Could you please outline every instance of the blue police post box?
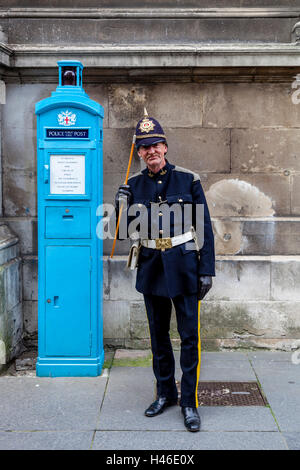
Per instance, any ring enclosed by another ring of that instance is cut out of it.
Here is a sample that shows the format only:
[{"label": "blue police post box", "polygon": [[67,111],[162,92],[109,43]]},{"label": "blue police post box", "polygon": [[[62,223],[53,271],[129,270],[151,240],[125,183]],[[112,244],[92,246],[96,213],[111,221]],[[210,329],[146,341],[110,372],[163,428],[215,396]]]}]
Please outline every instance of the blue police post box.
[{"label": "blue police post box", "polygon": [[102,241],[96,235],[96,209],[102,202],[102,155],[103,107],[96,102],[91,100],[82,88],[82,64],[78,61],[59,61],[59,84],[52,96],[36,103],[37,125],[37,145],[38,161],[37,165],[38,191],[38,354],[36,370],[38,376],[100,376],[104,360],[102,300]]}]

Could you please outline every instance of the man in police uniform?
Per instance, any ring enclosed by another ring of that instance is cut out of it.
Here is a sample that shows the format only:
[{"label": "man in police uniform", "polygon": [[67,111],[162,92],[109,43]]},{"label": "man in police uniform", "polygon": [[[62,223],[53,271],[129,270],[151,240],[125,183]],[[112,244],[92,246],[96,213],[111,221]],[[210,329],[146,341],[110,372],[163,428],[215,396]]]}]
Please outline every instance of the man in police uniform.
[{"label": "man in police uniform", "polygon": [[[162,128],[157,120],[145,114],[144,118],[139,121],[136,128],[136,146],[139,157],[146,163],[146,169],[130,177],[127,185],[121,185],[116,196],[116,208],[118,213],[120,198],[127,198],[127,208],[134,204],[147,208],[147,217],[150,222],[148,238],[142,238],[137,271],[136,289],[143,293],[149,325],[153,358],[153,369],[157,384],[157,399],[145,411],[146,417],[153,417],[163,412],[166,407],[177,404],[178,394],[174,376],[175,363],[169,333],[172,301],[176,310],[177,326],[181,340],[181,352],[180,361],[182,372],[180,404],[184,418],[184,424],[188,430],[194,432],[200,430],[200,418],[198,412],[197,388],[199,379],[201,346],[200,339],[200,302],[212,286],[212,277],[215,273],[214,241],[209,212],[199,176],[191,171],[171,164],[165,157],[168,149],[166,137]],[[173,203],[192,206],[192,225],[196,229],[196,204],[202,204],[204,208],[204,239],[202,247],[197,251],[197,244],[192,245],[195,249],[190,249],[194,235],[193,229],[177,235],[174,218],[170,217],[170,233],[165,237],[162,211],[154,217],[151,208],[166,204],[171,207]],[[159,235],[156,239],[151,239],[153,228],[157,227]]]}]

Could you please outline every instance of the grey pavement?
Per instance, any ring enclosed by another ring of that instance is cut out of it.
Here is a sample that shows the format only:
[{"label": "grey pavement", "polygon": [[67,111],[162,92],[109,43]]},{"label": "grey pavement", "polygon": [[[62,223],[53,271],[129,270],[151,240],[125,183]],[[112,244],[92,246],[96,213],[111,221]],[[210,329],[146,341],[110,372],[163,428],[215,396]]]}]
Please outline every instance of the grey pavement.
[{"label": "grey pavement", "polygon": [[[259,381],[269,406],[199,406],[199,412],[203,422],[199,433],[189,433],[184,426],[179,406],[169,407],[163,414],[153,418],[144,417],[144,410],[154,399],[155,382],[149,362],[145,361],[145,367],[130,366],[131,354],[126,366],[120,364],[116,358],[111,368],[104,370],[101,376],[94,378],[38,378],[34,371],[13,375],[3,373],[0,377],[0,449],[53,450],[69,449],[88,450],[291,450],[300,450],[300,364],[292,363],[292,352],[202,352],[200,381]],[[176,351],[176,379],[180,381],[179,353]]]}]

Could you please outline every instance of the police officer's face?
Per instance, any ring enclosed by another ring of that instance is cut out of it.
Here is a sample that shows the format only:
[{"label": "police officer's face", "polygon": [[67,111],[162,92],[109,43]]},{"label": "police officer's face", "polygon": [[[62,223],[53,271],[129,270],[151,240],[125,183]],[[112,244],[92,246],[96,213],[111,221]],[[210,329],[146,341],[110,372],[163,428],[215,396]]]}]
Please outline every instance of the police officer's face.
[{"label": "police officer's face", "polygon": [[165,155],[167,152],[167,147],[165,143],[161,142],[148,146],[140,146],[138,152],[138,154],[144,161],[149,168],[156,168],[160,169],[165,163]]}]

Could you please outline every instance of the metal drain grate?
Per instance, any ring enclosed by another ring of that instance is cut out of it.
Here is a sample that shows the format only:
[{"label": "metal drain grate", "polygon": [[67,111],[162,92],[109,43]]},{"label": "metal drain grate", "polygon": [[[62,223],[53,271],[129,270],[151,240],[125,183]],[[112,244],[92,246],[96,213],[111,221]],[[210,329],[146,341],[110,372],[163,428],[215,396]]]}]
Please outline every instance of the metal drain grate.
[{"label": "metal drain grate", "polygon": [[[198,387],[198,398],[199,406],[266,406],[267,402],[262,394],[258,385],[256,382],[199,382]],[[180,398],[180,382],[176,382],[179,395]]]}]

